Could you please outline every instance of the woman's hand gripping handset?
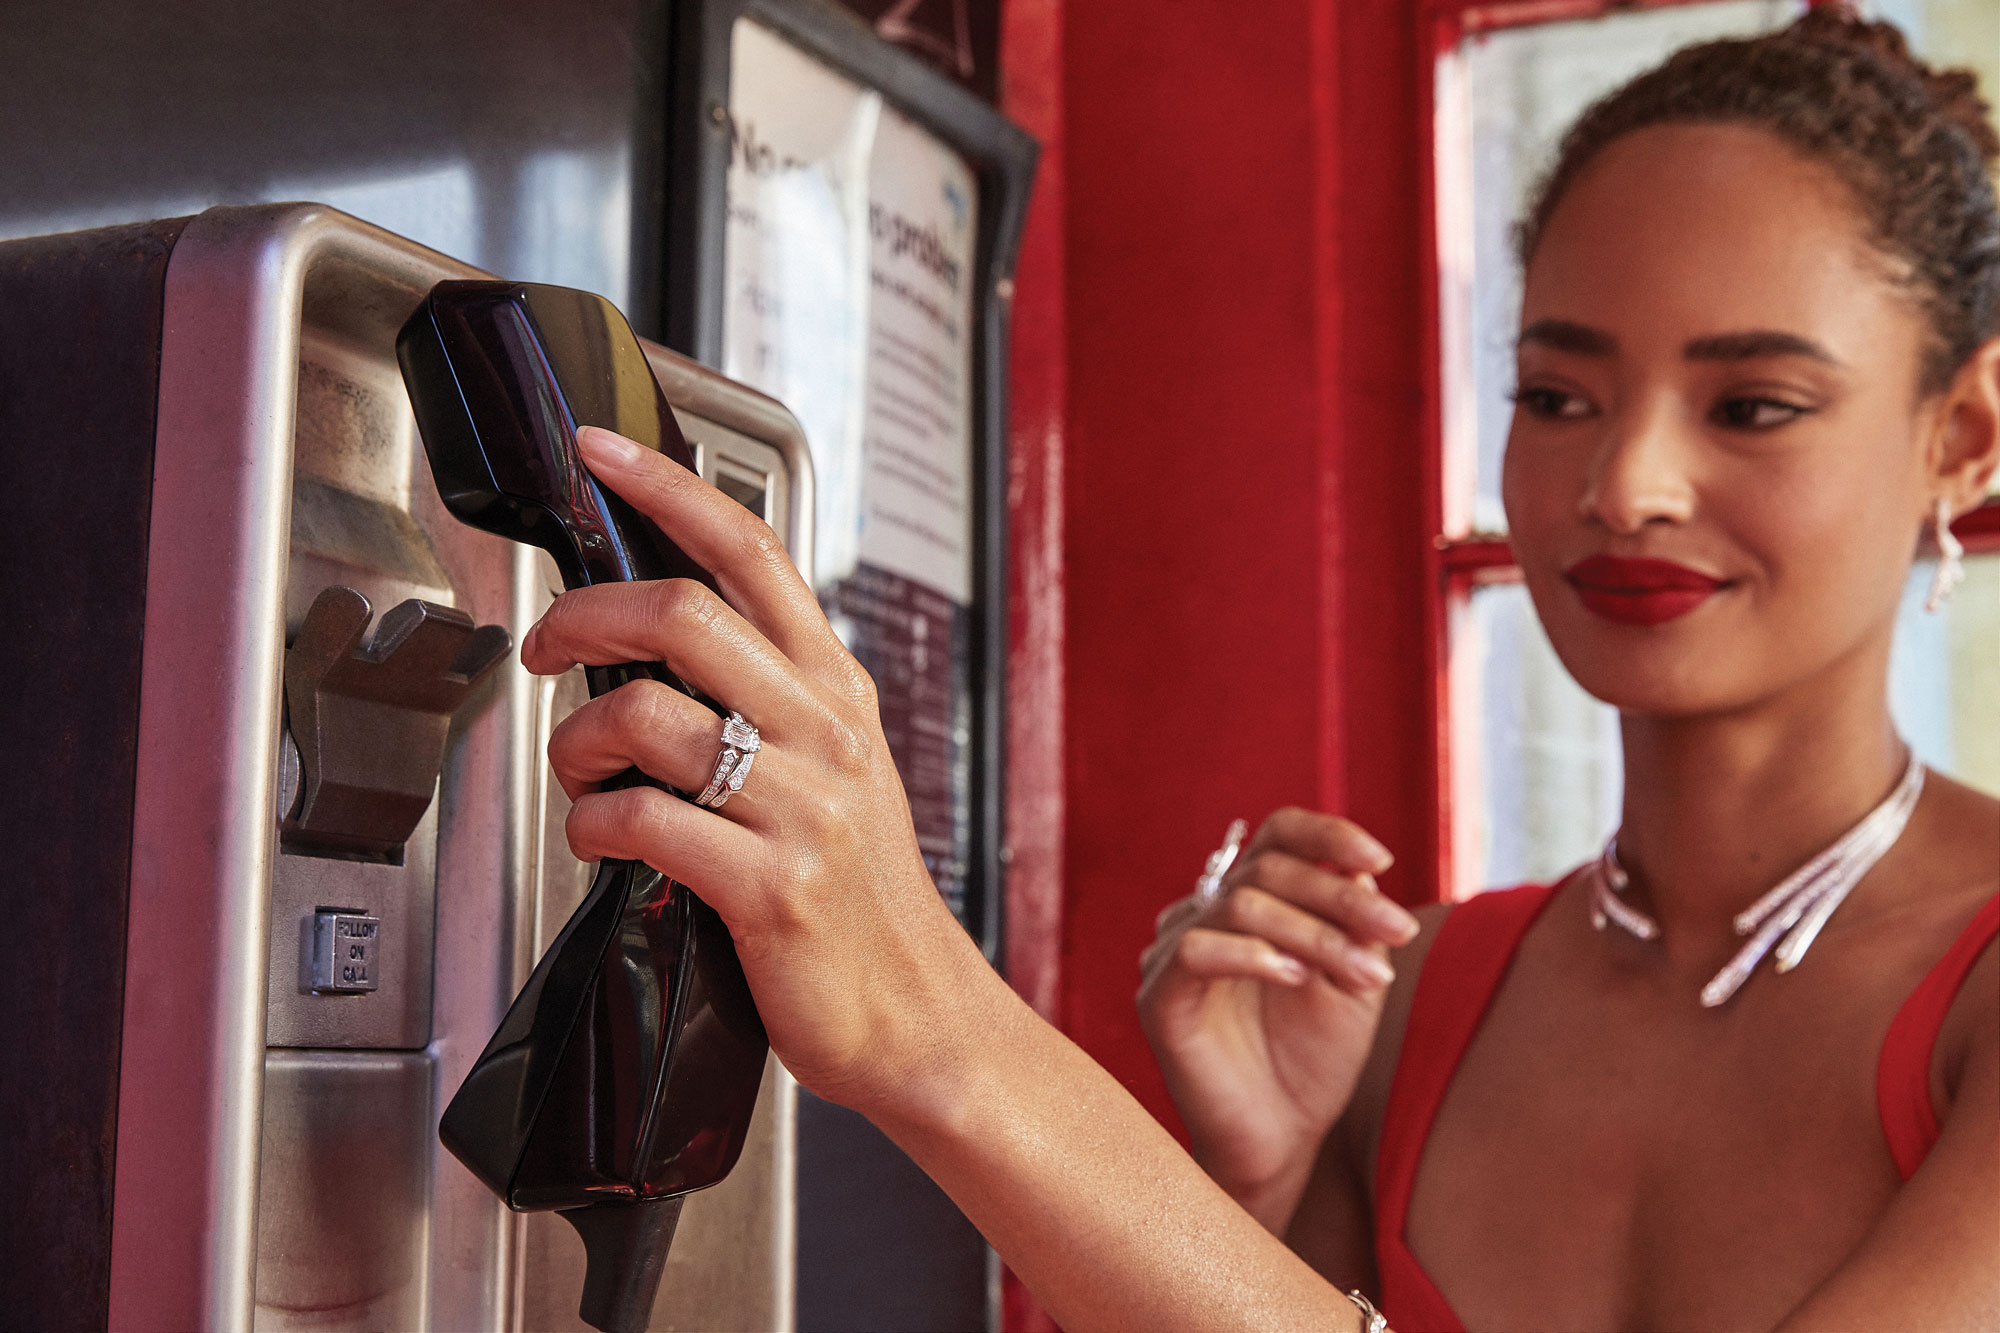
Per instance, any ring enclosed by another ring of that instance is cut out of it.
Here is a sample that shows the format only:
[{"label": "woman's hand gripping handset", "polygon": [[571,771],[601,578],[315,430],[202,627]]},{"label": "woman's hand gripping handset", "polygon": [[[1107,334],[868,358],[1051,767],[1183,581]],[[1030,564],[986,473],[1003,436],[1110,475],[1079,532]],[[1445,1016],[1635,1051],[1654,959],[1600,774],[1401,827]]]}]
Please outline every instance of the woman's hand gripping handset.
[{"label": "woman's hand gripping handset", "polygon": [[686,581],[608,584],[565,592],[522,641],[523,665],[545,675],[584,665],[656,660],[761,729],[763,746],[743,787],[718,811],[642,786],[605,791],[598,784],[632,765],[685,791],[704,788],[716,768],[723,721],[699,702],[645,679],[579,706],[551,735],[550,762],[573,802],[566,833],[578,856],[641,859],[694,889],[727,922],[775,1052],[805,1087],[870,1116],[944,1188],[1060,1323],[1069,1330],[1359,1329],[1355,1308],[1226,1196],[1116,1081],[1021,1002],[989,966],[942,902],[922,863],[905,795],[884,740],[871,681],[838,640],[769,526],[674,463],[599,429],[585,429],[578,442],[589,468],[716,576],[721,596]]},{"label": "woman's hand gripping handset", "polygon": [[1156,939],[1141,958],[1140,1018],[1189,1132],[1194,1158],[1251,1214],[1282,1235],[1311,1173],[1321,1142],[1347,1105],[1368,1056],[1393,974],[1386,953],[1417,935],[1416,919],[1380,893],[1374,878],[1393,862],[1382,844],[1346,819],[1296,808],[1270,815],[1210,895],[1198,892],[1169,905],[1158,917]]},{"label": "woman's hand gripping handset", "polygon": [[728,924],[774,1048],[794,1075],[818,1093],[866,1111],[872,1091],[906,1077],[893,1063],[911,1053],[909,1026],[937,1008],[910,986],[950,965],[984,961],[941,903],[921,860],[908,805],[882,734],[872,681],[837,638],[771,527],[692,474],[604,429],[584,428],[578,445],[592,471],[715,575],[721,596],[690,580],[611,583],[564,592],[523,639],[521,661],[533,673],[558,674],[574,665],[657,660],[760,730],[761,748],[741,789],[712,811],[645,785],[600,791],[599,784],[632,765],[686,793],[704,790],[717,767],[722,719],[703,704],[666,685],[639,679],[581,705],[553,729],[550,764],[572,801],[565,832],[578,857],[642,859],[694,889]]}]

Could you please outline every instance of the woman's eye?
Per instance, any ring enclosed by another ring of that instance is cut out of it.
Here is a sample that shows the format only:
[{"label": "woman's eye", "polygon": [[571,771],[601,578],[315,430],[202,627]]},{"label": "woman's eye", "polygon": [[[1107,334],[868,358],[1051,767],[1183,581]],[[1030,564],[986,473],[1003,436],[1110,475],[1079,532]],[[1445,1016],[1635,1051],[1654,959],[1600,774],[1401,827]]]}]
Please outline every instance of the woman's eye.
[{"label": "woman's eye", "polygon": [[1578,395],[1561,390],[1543,387],[1522,387],[1510,396],[1518,406],[1533,416],[1554,420],[1580,419],[1592,415],[1593,409],[1589,401]]},{"label": "woman's eye", "polygon": [[1767,429],[1784,425],[1806,414],[1810,409],[1799,405],[1768,397],[1741,397],[1725,399],[1717,405],[1711,415],[1718,424],[1735,429]]}]

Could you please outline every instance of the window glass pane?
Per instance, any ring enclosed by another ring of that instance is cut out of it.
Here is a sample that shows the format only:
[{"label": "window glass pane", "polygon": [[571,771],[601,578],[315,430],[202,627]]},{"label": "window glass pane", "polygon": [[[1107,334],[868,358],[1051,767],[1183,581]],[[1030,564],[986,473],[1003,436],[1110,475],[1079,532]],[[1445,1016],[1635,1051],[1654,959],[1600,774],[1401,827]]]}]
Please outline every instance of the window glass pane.
[{"label": "window glass pane", "polygon": [[[1616,13],[1592,20],[1530,26],[1475,35],[1440,61],[1436,74],[1438,207],[1447,535],[1504,531],[1498,488],[1498,466],[1511,412],[1512,341],[1518,318],[1519,276],[1513,253],[1513,228],[1564,130],[1593,101],[1690,42],[1781,27],[1804,8],[1793,0],[1729,0]],[[1968,0],[1973,6],[1992,6],[1993,0]],[[1941,8],[1955,0],[1928,0]]]},{"label": "window glass pane", "polygon": [[1890,683],[1892,708],[1901,732],[1930,766],[1995,795],[2000,795],[2000,554],[1967,558],[1965,580],[1935,616],[1922,609],[1935,566],[1923,561],[1914,568],[1901,605]]},{"label": "window glass pane", "polygon": [[[1583,693],[1560,665],[1536,618],[1524,587],[1506,583],[1477,589],[1456,610],[1453,623],[1454,723],[1454,857],[1458,894],[1553,879],[1594,855],[1617,824],[1621,791],[1621,753],[1615,711]],[[1969,558],[1966,580],[1938,615],[1922,610],[1933,567],[1928,561],[1914,567],[1901,604],[1890,681],[1891,708],[1901,732],[1931,767],[2000,796],[2000,587],[2000,555]]]},{"label": "window glass pane", "polygon": [[1454,860],[1457,895],[1528,882],[1548,882],[1598,851],[1617,822],[1622,783],[1616,711],[1586,694],[1561,665],[1542,630],[1525,587],[1516,583],[1478,587],[1454,618]]}]

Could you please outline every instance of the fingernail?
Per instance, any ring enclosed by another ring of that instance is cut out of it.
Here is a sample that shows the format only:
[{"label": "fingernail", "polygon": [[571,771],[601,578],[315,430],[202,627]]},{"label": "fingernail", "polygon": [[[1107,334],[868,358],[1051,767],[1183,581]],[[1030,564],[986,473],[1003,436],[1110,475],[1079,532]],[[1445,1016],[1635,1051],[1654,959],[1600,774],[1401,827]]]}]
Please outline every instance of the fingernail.
[{"label": "fingernail", "polygon": [[1367,912],[1371,924],[1398,943],[1406,942],[1418,933],[1419,925],[1414,916],[1397,904],[1385,898],[1376,897],[1369,900]]},{"label": "fingernail", "polygon": [[1388,962],[1373,952],[1364,950],[1355,950],[1352,956],[1355,968],[1376,985],[1387,986],[1395,979],[1395,972]]},{"label": "fingernail", "polygon": [[1370,868],[1374,873],[1381,873],[1394,865],[1394,858],[1387,848],[1369,836],[1365,850],[1369,858]]},{"label": "fingernail", "polygon": [[1306,967],[1296,959],[1286,956],[1278,959],[1278,970],[1289,983],[1295,985],[1303,984],[1307,979],[1308,973]]},{"label": "fingernail", "polygon": [[591,462],[621,467],[631,467],[637,463],[641,451],[638,445],[615,433],[600,427],[586,427],[579,432],[578,445]]}]

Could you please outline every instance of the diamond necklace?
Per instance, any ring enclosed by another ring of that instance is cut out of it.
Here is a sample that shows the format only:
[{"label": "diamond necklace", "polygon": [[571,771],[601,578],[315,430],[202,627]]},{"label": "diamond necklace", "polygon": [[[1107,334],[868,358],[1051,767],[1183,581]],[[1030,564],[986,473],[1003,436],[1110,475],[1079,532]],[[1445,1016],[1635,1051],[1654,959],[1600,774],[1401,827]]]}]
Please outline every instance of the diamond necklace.
[{"label": "diamond necklace", "polygon": [[[1924,785],[1924,767],[1912,750],[1903,776],[1891,794],[1841,837],[1734,918],[1735,934],[1750,937],[1738,952],[1701,991],[1701,1005],[1712,1009],[1728,1002],[1776,944],[1776,972],[1786,973],[1796,966],[1839,905],[1895,843],[1908,823]],[[1598,932],[1613,924],[1638,939],[1652,941],[1661,933],[1656,920],[1618,897],[1630,882],[1618,858],[1615,833],[1592,869],[1591,920]]]}]

